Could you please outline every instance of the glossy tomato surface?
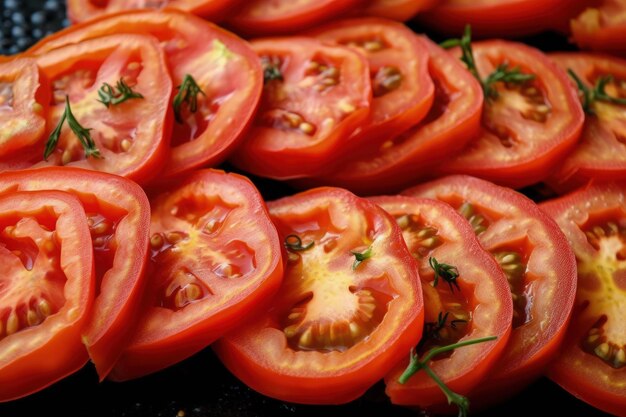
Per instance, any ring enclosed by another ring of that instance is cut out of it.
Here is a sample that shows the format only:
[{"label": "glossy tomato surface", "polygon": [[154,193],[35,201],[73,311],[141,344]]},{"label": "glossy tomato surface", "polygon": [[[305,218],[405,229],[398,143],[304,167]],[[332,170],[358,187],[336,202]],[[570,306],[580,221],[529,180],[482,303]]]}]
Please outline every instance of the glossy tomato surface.
[{"label": "glossy tomato surface", "polygon": [[88,356],[81,339],[81,332],[92,306],[94,291],[94,269],[90,235],[84,210],[77,198],[67,193],[55,191],[40,191],[32,193],[16,192],[0,196],[0,263],[3,269],[0,282],[0,401],[8,401],[37,391],[78,370],[87,362]]},{"label": "glossy tomato surface", "polygon": [[268,203],[270,213],[285,247],[286,268],[283,284],[269,311],[218,341],[213,347],[227,368],[251,388],[268,396],[290,402],[314,404],[339,404],[354,400],[385,375],[398,360],[409,353],[421,336],[423,321],[423,304],[417,265],[408,252],[395,221],[378,207],[342,189],[320,188]]},{"label": "glossy tomato surface", "polygon": [[181,105],[180,122],[174,123],[170,154],[159,176],[161,182],[203,166],[214,166],[222,162],[239,142],[257,108],[263,84],[262,71],[256,55],[246,43],[234,35],[202,19],[185,13],[170,11],[164,12],[136,11],[122,13],[73,26],[43,40],[27,52],[32,55],[38,55],[67,44],[72,44],[114,33],[127,33],[148,34],[157,38],[164,51],[173,82],[172,97],[177,94],[187,75],[192,77],[202,92],[196,95],[197,108],[194,113],[187,104]]},{"label": "glossy tomato surface", "polygon": [[144,275],[148,251],[150,216],[149,203],[142,189],[133,182],[114,175],[67,167],[50,167],[39,169],[0,173],[0,195],[9,195],[18,191],[58,190],[69,192],[80,200],[86,214],[92,241],[96,273],[95,298],[93,309],[82,332],[82,340],[85,345],[101,379],[107,375],[133,332],[144,287]]},{"label": "glossy tomato surface", "polygon": [[626,52],[626,46],[622,40],[626,34],[626,1],[622,0],[596,0],[588,3],[582,12],[569,22],[573,39],[578,46],[583,49],[588,49],[622,55]]},{"label": "glossy tomato surface", "polygon": [[0,64],[0,127],[0,160],[8,164],[11,155],[39,141],[45,133],[45,115],[48,109],[49,91],[45,81],[40,75],[36,62],[31,59],[22,58]]},{"label": "glossy tomato surface", "polygon": [[626,214],[625,210],[626,186],[622,184],[592,185],[553,201],[541,204],[541,208],[555,219],[567,238],[575,253],[578,267],[578,287],[572,320],[567,332],[563,353],[551,366],[548,374],[550,378],[577,397],[604,411],[620,416],[626,416],[626,352],[624,324],[624,314],[626,303],[626,266],[624,253],[626,252],[625,235]]},{"label": "glossy tomato surface", "polygon": [[371,0],[364,10],[364,13],[371,16],[386,18],[401,21],[407,21],[416,15],[420,12],[427,10],[435,6],[439,0]]},{"label": "glossy tomato surface", "polygon": [[188,177],[179,185],[154,196],[151,202],[152,215],[150,246],[151,255],[148,273],[147,293],[138,326],[112,372],[111,377],[116,380],[124,380],[138,377],[176,363],[206,347],[226,332],[268,306],[282,279],[281,247],[276,230],[270,220],[262,198],[252,183],[244,177],[213,170],[200,170]]},{"label": "glossy tomato surface", "polygon": [[434,83],[434,101],[426,117],[401,135],[391,136],[377,146],[369,147],[365,145],[362,150],[363,154],[348,159],[342,167],[315,179],[315,183],[330,184],[345,187],[355,192],[366,195],[396,191],[413,184],[425,177],[432,175],[433,170],[461,150],[479,132],[483,99],[483,94],[479,83],[463,66],[458,60],[426,38],[421,38],[425,43],[429,52],[428,72]]},{"label": "glossy tomato surface", "polygon": [[[574,150],[560,165],[549,181],[550,185],[559,190],[576,188],[592,179],[603,180],[626,180],[626,150],[623,143],[626,138],[626,106],[601,100],[595,100],[590,106],[586,115],[582,135]],[[600,79],[609,77],[604,92],[617,99],[626,99],[626,60],[605,55],[578,52],[571,53],[550,54],[550,58],[564,69],[572,70],[589,90],[593,90]]]},{"label": "glossy tomato surface", "polygon": [[323,172],[336,163],[340,155],[348,151],[345,145],[348,138],[368,117],[372,99],[368,61],[359,53],[346,47],[329,45],[315,39],[302,37],[255,40],[251,43],[263,63],[266,80],[260,106],[252,127],[248,133],[243,144],[237,149],[230,161],[236,166],[251,173],[276,179],[291,179]]},{"label": "glossy tomato surface", "polygon": [[364,55],[368,59],[373,97],[369,118],[353,134],[350,140],[360,147],[372,148],[379,146],[386,138],[400,134],[424,118],[432,105],[434,94],[433,83],[428,72],[429,50],[423,39],[418,37],[404,25],[383,19],[369,18],[362,18],[342,21],[316,29],[309,34],[325,42],[351,47]]},{"label": "glossy tomato surface", "polygon": [[[515,188],[526,186],[546,179],[576,144],[582,130],[584,115],[576,93],[565,71],[555,65],[541,51],[523,44],[498,40],[474,43],[472,47],[479,74],[483,79],[495,71],[498,66],[505,64],[510,68],[518,68],[522,74],[531,74],[535,77],[522,83],[495,83],[496,95],[485,99],[481,132],[469,144],[460,155],[440,167],[439,172],[446,174],[467,174],[483,178],[497,183]],[[455,56],[461,56],[461,50],[453,50]]]},{"label": "glossy tomato surface", "polygon": [[531,200],[512,190],[470,176],[451,176],[423,184],[402,192],[407,195],[438,199],[447,203],[459,211],[469,222],[483,247],[493,255],[506,275],[514,307],[511,336],[502,357],[487,378],[470,394],[470,399],[478,404],[485,405],[501,401],[517,392],[542,374],[550,361],[554,359],[562,343],[573,306],[576,288],[576,266],[574,256],[565,238],[554,221],[544,214]]},{"label": "glossy tomato surface", "polygon": [[[418,261],[424,295],[425,315],[425,325],[422,338],[416,349],[416,353],[421,356],[435,346],[443,346],[478,338],[496,336],[497,340],[455,349],[450,356],[435,357],[428,366],[455,392],[464,395],[480,383],[494,365],[506,346],[511,330],[511,321],[513,310],[505,275],[491,256],[480,245],[471,226],[454,209],[442,202],[405,196],[386,196],[369,199],[394,217],[400,228],[411,255]],[[434,406],[447,405],[446,399],[439,387],[425,372],[418,372],[404,384],[397,382],[408,364],[408,355],[385,377],[386,391],[394,404],[418,406],[425,409]],[[453,267],[458,274],[454,281],[447,282],[441,277],[435,278],[433,261]]]}]

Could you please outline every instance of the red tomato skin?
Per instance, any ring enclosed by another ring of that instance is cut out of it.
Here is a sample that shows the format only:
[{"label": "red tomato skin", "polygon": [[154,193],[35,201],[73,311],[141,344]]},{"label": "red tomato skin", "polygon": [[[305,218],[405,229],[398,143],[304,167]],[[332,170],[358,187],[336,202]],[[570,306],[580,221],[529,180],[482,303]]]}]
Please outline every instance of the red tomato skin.
[{"label": "red tomato skin", "polygon": [[[93,255],[88,248],[91,240],[84,210],[77,198],[65,192],[53,191],[22,192],[14,191],[0,197],[0,219],[5,214],[4,210],[35,209],[45,206],[58,210],[56,223],[60,241],[64,247],[66,240],[73,239],[78,242],[73,249],[81,252],[66,254],[68,258],[79,257],[70,264],[66,258],[61,261],[61,268],[68,274],[77,272],[78,276],[69,275],[64,290],[67,298],[65,305],[34,328],[21,330],[0,340],[0,402],[14,400],[36,392],[81,369],[89,359],[82,341],[81,332],[89,317],[93,303],[95,282],[94,275]],[[17,345],[13,341],[15,337],[21,342]],[[64,250],[72,250],[71,246]],[[67,235],[71,230],[72,236]]]},{"label": "red tomato skin", "polygon": [[367,15],[382,18],[390,19],[404,22],[409,20],[421,12],[431,9],[436,6],[439,0],[374,0],[362,11]]},{"label": "red tomato skin", "polygon": [[116,250],[115,261],[105,275],[95,298],[92,313],[83,331],[83,341],[101,380],[108,374],[132,335],[140,311],[145,282],[145,274],[148,256],[150,221],[149,202],[144,192],[136,183],[115,175],[69,167],[43,167],[45,168],[0,173],[0,195],[20,191],[29,191],[53,189],[71,192],[79,198],[84,206],[93,209],[96,205],[105,213],[110,206],[126,211],[126,215],[116,228],[127,239],[128,245],[119,244]]}]

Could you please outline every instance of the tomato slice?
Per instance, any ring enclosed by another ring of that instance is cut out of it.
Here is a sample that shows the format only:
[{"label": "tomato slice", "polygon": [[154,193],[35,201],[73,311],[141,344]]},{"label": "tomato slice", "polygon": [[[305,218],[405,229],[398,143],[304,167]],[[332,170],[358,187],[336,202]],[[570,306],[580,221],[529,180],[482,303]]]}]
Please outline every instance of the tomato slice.
[{"label": "tomato slice", "polygon": [[263,85],[263,76],[258,58],[245,41],[197,17],[174,11],[138,11],[119,14],[94,20],[88,23],[73,26],[46,38],[27,52],[36,55],[55,48],[114,33],[127,33],[150,34],[159,40],[166,55],[174,87],[182,85],[186,75],[191,75],[204,94],[197,94],[197,111],[193,114],[186,105],[181,109],[182,123],[174,123],[170,155],[159,177],[159,181],[167,180],[202,166],[215,166],[222,162],[239,142],[257,108]]},{"label": "tomato slice", "polygon": [[222,19],[230,12],[234,11],[234,8],[241,0],[130,0],[67,0],[67,9],[68,17],[74,22],[79,22],[90,19],[105,14],[113,14],[117,12],[135,9],[142,9],[146,8],[153,9],[174,9],[189,12],[203,17],[212,21],[218,21]]},{"label": "tomato slice", "polygon": [[417,265],[408,252],[396,223],[378,207],[341,189],[320,188],[268,203],[271,217],[285,243],[286,270],[282,286],[269,311],[216,342],[213,347],[226,366],[248,386],[268,396],[291,402],[318,404],[344,403],[357,398],[384,375],[420,339],[423,322],[423,306]]},{"label": "tomato slice", "polygon": [[391,19],[399,21],[407,21],[416,15],[420,12],[433,8],[440,0],[371,0],[363,12],[366,14],[372,16]]},{"label": "tomato slice", "polygon": [[335,163],[341,152],[348,152],[344,145],[346,140],[368,117],[372,96],[368,63],[362,55],[346,47],[327,45],[315,39],[292,37],[252,41],[252,45],[263,63],[267,80],[262,97],[259,112],[250,131],[241,147],[236,151],[231,161],[234,165],[254,174],[277,179],[297,178],[322,172]]},{"label": "tomato slice", "polygon": [[[507,84],[500,82],[493,85],[497,90],[497,96],[485,101],[481,132],[459,156],[441,166],[439,171],[445,174],[467,174],[480,177],[502,185],[518,188],[544,180],[574,147],[581,133],[584,117],[577,94],[565,72],[549,60],[547,56],[538,50],[520,43],[501,41],[485,41],[472,44],[474,55],[479,74],[483,79],[503,63],[510,68],[518,67],[521,73],[535,75],[534,79],[518,84]],[[455,55],[460,56],[460,50],[454,50]]]},{"label": "tomato slice", "polygon": [[439,32],[454,36],[460,35],[468,23],[472,26],[472,32],[479,37],[517,37],[541,32],[550,29],[566,29],[568,20],[573,10],[577,10],[586,0],[471,0],[440,0],[434,8],[418,16],[419,22]]},{"label": "tomato slice", "polygon": [[[171,81],[165,66],[164,56],[157,42],[153,38],[136,35],[118,35],[87,41],[79,45],[69,45],[37,57],[37,64],[46,78],[50,81],[51,101],[46,137],[30,146],[27,150],[20,149],[5,155],[0,164],[0,170],[27,168],[31,166],[52,165],[73,166],[114,173],[142,183],[157,174],[164,159],[170,132],[171,112],[167,104],[171,91]],[[101,89],[118,85],[121,79],[134,92],[141,94],[143,98],[130,99],[116,105],[106,105],[101,102]],[[82,128],[89,129],[88,133],[95,144],[100,156],[88,156],[75,128],[70,129],[70,118],[65,116],[68,99],[73,115]],[[42,161],[49,137],[56,133],[63,116],[65,121],[56,145],[46,161]]]},{"label": "tomato slice", "polygon": [[622,0],[599,0],[591,2],[587,2],[586,7],[580,14],[570,21],[570,26],[573,39],[578,46],[583,49],[589,49],[622,55],[626,52],[626,46],[622,40],[626,34],[626,25],[625,21],[626,13],[626,1]]},{"label": "tomato slice", "polygon": [[[420,356],[436,345],[443,346],[471,339],[493,336],[498,336],[495,341],[460,348],[448,357],[435,358],[428,366],[454,391],[465,395],[482,380],[501,354],[507,343],[511,329],[512,305],[505,276],[492,257],[482,249],[471,227],[464,218],[447,205],[437,201],[404,196],[388,196],[369,199],[394,217],[401,229],[409,250],[418,263],[424,292],[425,322],[423,337],[416,351]],[[424,372],[416,373],[404,385],[397,382],[408,364],[408,355],[384,378],[387,385],[386,391],[394,404],[418,405],[422,408],[447,404],[446,398],[436,383]],[[435,282],[434,269],[429,266],[433,258],[439,263],[454,266],[459,274],[453,285],[440,278]]]},{"label": "tomato slice", "polygon": [[424,118],[432,105],[434,94],[434,87],[428,72],[428,50],[424,40],[415,36],[413,32],[403,25],[388,20],[370,18],[341,21],[315,30],[312,35],[325,42],[354,48],[367,57],[369,64],[373,97],[369,119],[353,135],[350,140],[371,147],[381,143],[383,138],[396,135],[406,130]]},{"label": "tomato slice", "polygon": [[568,329],[562,354],[551,366],[548,374],[550,378],[577,397],[604,411],[625,417],[626,403],[626,326],[626,280],[625,245],[624,236],[626,187],[622,184],[616,185],[605,185],[595,184],[561,198],[539,205],[543,210],[554,218],[565,234],[575,253],[578,266],[578,287],[572,321]]},{"label": "tomato slice", "polygon": [[96,268],[96,297],[93,310],[83,331],[83,341],[101,379],[107,375],[133,332],[144,287],[144,273],[148,252],[150,215],[149,202],[142,189],[136,184],[124,178],[104,173],[68,167],[49,167],[39,169],[0,173],[0,195],[10,194],[20,191],[55,190],[67,191],[77,197],[83,205],[93,242],[94,257]]},{"label": "tomato slice", "polygon": [[337,17],[348,12],[353,7],[364,2],[363,0],[249,0],[228,22],[237,32],[252,36],[281,35],[299,32],[303,30]]},{"label": "tomato slice", "polygon": [[[560,165],[549,181],[550,185],[559,190],[572,189],[587,182],[591,179],[608,180],[626,179],[626,151],[623,146],[626,141],[626,106],[603,101],[594,101],[590,108],[591,113],[585,115],[585,121],[582,135],[575,149]],[[602,77],[613,77],[606,85],[605,91],[611,96],[622,99],[626,98],[626,60],[603,55],[584,53],[562,53],[549,55],[551,59],[564,69],[571,69],[591,91]]]},{"label": "tomato slice", "polygon": [[90,235],[84,210],[77,198],[69,194],[56,191],[16,192],[0,197],[0,262],[3,272],[0,278],[0,401],[6,401],[27,395],[43,388],[81,368],[88,359],[81,337],[81,331],[92,305],[94,290],[94,269]]},{"label": "tomato slice", "polygon": [[368,149],[364,155],[345,162],[344,166],[334,172],[324,175],[314,181],[342,186],[364,195],[368,195],[398,191],[405,187],[416,183],[419,179],[429,175],[440,163],[461,150],[465,145],[480,129],[480,120],[483,101],[482,89],[476,79],[467,72],[460,62],[426,38],[421,38],[426,45],[430,55],[428,70],[434,84],[434,101],[426,117],[420,122],[401,135],[389,138],[382,145]]},{"label": "tomato slice", "polygon": [[252,183],[244,177],[219,171],[204,170],[195,172],[177,187],[161,193],[152,200],[151,251],[147,303],[142,311],[138,327],[111,374],[113,380],[124,380],[139,377],[175,363],[199,351],[266,305],[280,286],[283,271],[278,235],[270,219],[261,196]]},{"label": "tomato slice", "polygon": [[45,120],[44,116],[47,112],[49,98],[47,86],[40,84],[45,84],[40,78],[39,70],[34,60],[26,58],[19,58],[5,63],[0,63],[0,127],[0,161],[12,153],[19,152],[38,141],[45,134]]},{"label": "tomato slice", "polygon": [[404,194],[441,200],[449,204],[465,216],[473,227],[482,246],[494,256],[507,276],[514,307],[512,332],[504,354],[487,378],[474,391],[471,396],[472,403],[491,404],[509,397],[542,374],[549,362],[553,360],[563,340],[574,302],[576,287],[576,266],[573,254],[565,238],[554,221],[547,216],[530,200],[515,191],[470,176],[450,176],[406,190]]}]

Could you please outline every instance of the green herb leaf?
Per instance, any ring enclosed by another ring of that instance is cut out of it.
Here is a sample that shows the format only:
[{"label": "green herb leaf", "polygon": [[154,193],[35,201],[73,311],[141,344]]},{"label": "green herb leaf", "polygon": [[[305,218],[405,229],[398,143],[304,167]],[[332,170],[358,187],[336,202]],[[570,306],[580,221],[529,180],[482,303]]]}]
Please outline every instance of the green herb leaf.
[{"label": "green herb leaf", "polygon": [[133,91],[132,88],[127,85],[122,77],[116,84],[115,88],[108,83],[104,83],[97,92],[100,98],[98,101],[104,104],[107,108],[113,105],[117,105],[131,99],[143,99],[144,97],[139,93]]},{"label": "green herb leaf", "polygon": [[351,254],[355,256],[355,260],[352,266],[352,270],[356,270],[357,267],[364,261],[368,259],[372,256],[372,247],[370,246],[364,251],[363,252],[351,251]]},{"label": "green herb leaf", "polygon": [[173,105],[175,120],[180,124],[184,123],[181,113],[181,108],[183,103],[187,103],[190,112],[195,113],[197,110],[197,98],[198,94],[206,95],[190,74],[186,74],[181,85],[177,87],[179,91],[174,98]]},{"label": "green herb leaf", "polygon": [[56,147],[62,130],[63,123],[67,120],[69,126],[81,143],[85,151],[86,158],[92,157],[100,159],[102,157],[91,136],[89,128],[85,128],[77,121],[72,112],[69,100],[69,96],[66,96],[66,104],[64,112],[59,122],[56,127],[50,135],[46,143],[44,153],[44,160],[47,160]]},{"label": "green herb leaf", "polygon": [[607,84],[613,80],[613,76],[611,75],[603,76],[597,79],[594,88],[590,89],[578,76],[570,67],[567,71],[570,76],[574,79],[581,94],[583,102],[582,103],[583,110],[588,114],[594,114],[592,107],[593,102],[598,101],[621,105],[626,105],[626,99],[610,96],[605,90]]},{"label": "green herb leaf", "polygon": [[294,234],[291,234],[285,237],[284,244],[287,250],[296,251],[304,251],[310,249],[314,244],[314,240],[305,245],[302,244],[302,240],[299,236]]},{"label": "green herb leaf", "polygon": [[433,286],[436,287],[438,283],[440,277],[447,282],[452,292],[454,291],[454,287],[460,291],[460,288],[458,284],[457,279],[459,275],[458,269],[454,266],[447,264],[443,263],[439,263],[435,257],[429,257],[429,263],[434,272],[434,277]]}]

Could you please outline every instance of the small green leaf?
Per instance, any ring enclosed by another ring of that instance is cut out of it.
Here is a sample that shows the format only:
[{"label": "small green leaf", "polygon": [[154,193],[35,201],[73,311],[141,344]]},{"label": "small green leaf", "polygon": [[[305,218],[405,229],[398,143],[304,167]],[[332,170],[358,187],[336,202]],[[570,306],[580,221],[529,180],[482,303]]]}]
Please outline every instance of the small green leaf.
[{"label": "small green leaf", "polygon": [[454,291],[454,287],[460,291],[460,288],[458,284],[457,279],[459,275],[458,269],[454,266],[447,264],[443,263],[439,263],[435,257],[429,257],[429,263],[434,272],[434,278],[433,285],[435,288],[438,284],[438,281],[440,277],[447,282],[452,292]]},{"label": "small green leaf", "polygon": [[139,93],[133,91],[132,88],[127,85],[122,77],[116,84],[115,88],[108,83],[104,83],[97,92],[100,98],[98,101],[104,104],[107,108],[124,102],[130,99],[143,99],[144,97]]},{"label": "small green leaf", "polygon": [[351,251],[351,254],[355,256],[355,260],[352,266],[352,270],[356,270],[356,269],[361,263],[370,258],[371,258],[372,254],[372,247],[370,246],[364,251],[363,252]]},{"label": "small green leaf", "polygon": [[577,85],[577,87],[581,94],[583,102],[582,103],[583,110],[588,114],[594,114],[592,105],[595,101],[599,101],[621,105],[626,105],[626,99],[610,96],[605,90],[607,84],[613,80],[613,76],[609,75],[603,76],[598,78],[593,89],[590,89],[578,76],[571,68],[568,68],[567,72],[574,80]]},{"label": "small green leaf", "polygon": [[187,104],[190,112],[195,113],[197,110],[197,100],[198,94],[206,95],[190,74],[185,74],[182,84],[178,88],[178,92],[174,98],[173,103],[173,108],[176,121],[180,124],[184,123],[181,113],[181,108],[183,103]]},{"label": "small green leaf", "polygon": [[302,240],[299,236],[294,234],[289,234],[291,235],[286,236],[284,241],[284,245],[287,250],[296,251],[305,251],[314,246],[314,240],[305,245],[302,244]]}]

